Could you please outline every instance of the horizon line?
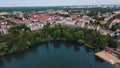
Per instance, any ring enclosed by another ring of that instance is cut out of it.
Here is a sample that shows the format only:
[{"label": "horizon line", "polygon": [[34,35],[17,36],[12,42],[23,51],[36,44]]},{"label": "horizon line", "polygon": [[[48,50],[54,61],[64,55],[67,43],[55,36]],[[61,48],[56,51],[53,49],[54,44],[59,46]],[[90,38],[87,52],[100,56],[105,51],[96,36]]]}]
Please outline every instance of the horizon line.
[{"label": "horizon line", "polygon": [[96,6],[94,5],[98,6],[102,6],[103,5],[108,6],[112,5],[110,6],[120,6],[120,4],[99,4],[101,5],[93,4],[88,4],[84,5],[55,5],[49,6],[51,5],[41,6],[0,6],[0,8],[5,8],[9,7],[7,8],[12,7],[62,7],[66,6],[64,7],[77,6],[87,6],[91,5],[92,7],[92,5]]}]

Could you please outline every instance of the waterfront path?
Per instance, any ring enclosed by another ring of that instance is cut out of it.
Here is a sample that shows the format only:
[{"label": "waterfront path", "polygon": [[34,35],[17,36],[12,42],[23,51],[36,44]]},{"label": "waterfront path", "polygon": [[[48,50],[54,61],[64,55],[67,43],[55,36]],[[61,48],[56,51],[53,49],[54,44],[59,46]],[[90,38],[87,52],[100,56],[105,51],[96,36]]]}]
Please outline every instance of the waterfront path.
[{"label": "waterfront path", "polygon": [[120,59],[119,59],[115,56],[107,52],[103,51],[96,53],[95,54],[95,55],[108,62],[111,64],[113,64],[113,65],[117,63],[120,63]]}]

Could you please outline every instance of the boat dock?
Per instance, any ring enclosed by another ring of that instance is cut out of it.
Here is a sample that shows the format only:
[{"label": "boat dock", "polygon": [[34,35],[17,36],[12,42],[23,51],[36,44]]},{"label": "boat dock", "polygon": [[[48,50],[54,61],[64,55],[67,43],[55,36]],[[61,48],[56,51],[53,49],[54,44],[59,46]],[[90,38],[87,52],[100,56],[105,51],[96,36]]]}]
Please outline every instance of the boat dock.
[{"label": "boat dock", "polygon": [[96,53],[95,54],[95,55],[104,60],[108,62],[109,62],[109,63],[114,65],[115,64],[120,63],[120,59],[119,59],[115,56],[107,52],[103,51],[100,52]]}]

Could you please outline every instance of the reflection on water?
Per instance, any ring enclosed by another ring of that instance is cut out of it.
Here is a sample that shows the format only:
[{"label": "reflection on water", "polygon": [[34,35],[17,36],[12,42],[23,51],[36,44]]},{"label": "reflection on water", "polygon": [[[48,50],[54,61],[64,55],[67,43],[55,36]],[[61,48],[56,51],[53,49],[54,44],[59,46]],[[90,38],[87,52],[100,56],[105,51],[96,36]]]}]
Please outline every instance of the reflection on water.
[{"label": "reflection on water", "polygon": [[56,40],[53,44],[53,47],[56,49],[61,48],[61,44],[63,43],[58,43]]},{"label": "reflection on water", "polygon": [[49,47],[48,43],[45,43],[46,50],[49,52]]},{"label": "reflection on water", "polygon": [[5,57],[1,57],[0,60],[0,68],[113,68],[113,66],[106,62],[95,56],[94,57],[94,53],[92,49],[88,47],[83,46],[79,44],[70,42],[66,42],[54,41],[55,42],[43,43],[45,44],[40,44],[40,46],[36,47],[33,48],[33,47],[27,50],[15,55]]},{"label": "reflection on water", "polygon": [[3,62],[1,58],[0,60],[0,68],[2,68],[3,64]]},{"label": "reflection on water", "polygon": [[78,51],[79,53],[80,49],[80,46],[78,44],[74,44],[73,49],[74,47],[74,51]]},{"label": "reflection on water", "polygon": [[86,46],[85,48],[87,53],[92,52],[92,49],[91,48]]},{"label": "reflection on water", "polygon": [[95,60],[101,63],[102,63],[106,62],[97,56],[95,56]]}]

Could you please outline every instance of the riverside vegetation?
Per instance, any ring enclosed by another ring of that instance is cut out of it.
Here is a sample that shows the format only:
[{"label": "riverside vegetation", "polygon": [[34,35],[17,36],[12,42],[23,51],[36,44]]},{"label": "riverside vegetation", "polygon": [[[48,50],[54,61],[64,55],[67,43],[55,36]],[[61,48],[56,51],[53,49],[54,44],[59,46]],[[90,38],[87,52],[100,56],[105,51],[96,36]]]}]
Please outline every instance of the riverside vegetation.
[{"label": "riverside vegetation", "polygon": [[58,25],[53,26],[55,27],[51,27],[50,24],[48,24],[44,26],[45,27],[41,29],[36,31],[30,31],[29,28],[28,28],[24,25],[19,25],[15,27],[13,27],[9,30],[9,34],[5,35],[0,35],[0,54],[1,56],[6,55],[17,53],[27,49],[30,47],[38,45],[43,42],[48,42],[52,40],[58,40],[67,41],[71,41],[81,43],[86,43],[92,46],[97,50],[101,50],[105,48],[107,46],[117,47],[118,46],[117,41],[113,39],[113,38],[108,35],[101,35],[98,31],[94,30],[86,29],[78,28],[80,29],[75,29],[64,26]]}]

